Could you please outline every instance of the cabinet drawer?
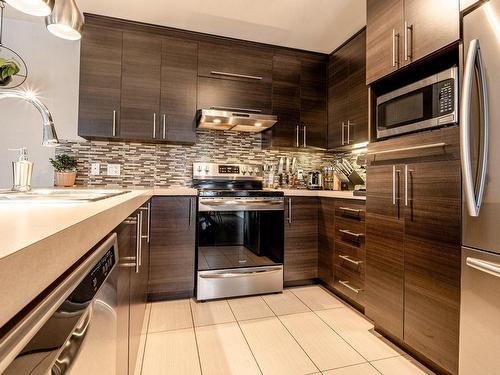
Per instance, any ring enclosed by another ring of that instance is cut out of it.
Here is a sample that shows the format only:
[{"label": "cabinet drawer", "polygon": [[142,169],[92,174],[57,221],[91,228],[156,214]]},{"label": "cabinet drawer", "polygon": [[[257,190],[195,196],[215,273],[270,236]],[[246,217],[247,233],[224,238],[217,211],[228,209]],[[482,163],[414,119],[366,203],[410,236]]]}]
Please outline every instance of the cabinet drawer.
[{"label": "cabinet drawer", "polygon": [[358,278],[357,278],[343,268],[336,266],[334,270],[334,288],[343,294],[361,305],[363,305],[364,282]]},{"label": "cabinet drawer", "polygon": [[334,265],[343,268],[347,271],[360,278],[360,280],[364,280],[365,268],[365,250],[362,248],[351,246],[345,243],[341,242],[336,242],[335,246]]},{"label": "cabinet drawer", "polygon": [[219,78],[231,80],[266,83],[272,83],[273,56],[271,52],[263,48],[244,46],[236,44],[199,43],[198,75],[206,77]]},{"label": "cabinet drawer", "polygon": [[235,111],[254,111],[259,113],[268,114],[272,114],[272,106],[271,102],[272,92],[272,84],[257,82],[247,82],[203,77],[199,77],[198,82],[198,109],[209,109],[213,107],[224,107],[233,109]]},{"label": "cabinet drawer", "polygon": [[364,203],[359,203],[354,201],[344,200],[336,200],[335,207],[335,216],[351,220],[360,221],[365,221],[365,217],[366,207]]},{"label": "cabinet drawer", "polygon": [[356,222],[351,219],[347,219],[336,217],[335,220],[335,241],[348,244],[355,247],[364,248],[365,240],[365,222]]}]

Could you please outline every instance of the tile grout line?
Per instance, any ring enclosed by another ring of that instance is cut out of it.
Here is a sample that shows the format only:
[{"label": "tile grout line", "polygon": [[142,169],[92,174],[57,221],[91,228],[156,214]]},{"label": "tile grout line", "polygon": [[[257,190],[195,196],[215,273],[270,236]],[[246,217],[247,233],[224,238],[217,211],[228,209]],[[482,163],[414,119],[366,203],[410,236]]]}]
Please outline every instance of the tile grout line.
[{"label": "tile grout line", "polygon": [[239,321],[236,317],[236,316],[228,300],[226,298],[226,302],[227,302],[232,313],[243,337],[257,366],[261,374],[263,375],[263,372],[259,363],[256,358],[254,353],[242,329]]},{"label": "tile grout line", "polygon": [[197,351],[199,370],[200,368],[200,374],[203,375],[203,370],[201,362],[200,351],[197,335],[196,328],[194,321],[194,319],[193,312],[191,304],[191,299],[188,299],[189,306],[191,317],[192,322],[193,326],[193,330],[195,341]]},{"label": "tile grout line", "polygon": [[147,344],[149,335],[149,329],[151,314],[152,309],[152,305],[149,301],[149,313],[147,319],[146,329],[145,336],[144,349],[141,362],[140,367],[139,375],[142,375],[144,367],[144,363],[146,355]]}]

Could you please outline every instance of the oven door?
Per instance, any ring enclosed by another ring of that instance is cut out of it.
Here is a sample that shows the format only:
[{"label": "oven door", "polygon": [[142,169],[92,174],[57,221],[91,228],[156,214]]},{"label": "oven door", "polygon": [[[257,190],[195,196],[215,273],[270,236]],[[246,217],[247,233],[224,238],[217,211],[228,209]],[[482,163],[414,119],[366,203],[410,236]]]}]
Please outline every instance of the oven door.
[{"label": "oven door", "polygon": [[283,286],[284,228],[284,201],[282,197],[226,197],[208,198],[200,197],[198,213],[197,290],[197,299],[202,300],[282,291]]}]

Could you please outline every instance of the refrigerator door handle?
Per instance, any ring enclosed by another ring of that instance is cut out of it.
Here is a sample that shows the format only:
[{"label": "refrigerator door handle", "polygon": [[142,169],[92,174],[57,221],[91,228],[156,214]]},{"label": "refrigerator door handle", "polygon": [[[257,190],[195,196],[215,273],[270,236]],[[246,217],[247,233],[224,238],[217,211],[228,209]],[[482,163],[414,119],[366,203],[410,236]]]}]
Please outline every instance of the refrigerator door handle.
[{"label": "refrigerator door handle", "polygon": [[500,278],[500,264],[495,263],[482,260],[476,258],[468,257],[466,259],[466,263],[468,266],[478,270]]},{"label": "refrigerator door handle", "polygon": [[[484,64],[481,54],[479,39],[473,39],[470,43],[464,71],[463,85],[461,99],[462,126],[460,130],[461,136],[461,159],[464,183],[465,198],[470,216],[475,217],[479,216],[485,188],[488,161],[489,125],[488,94]],[[482,137],[480,157],[480,171],[478,191],[476,196],[472,169],[470,137],[471,115],[471,106],[473,81],[476,76],[478,80],[479,95],[482,117],[482,127],[481,131]]]}]

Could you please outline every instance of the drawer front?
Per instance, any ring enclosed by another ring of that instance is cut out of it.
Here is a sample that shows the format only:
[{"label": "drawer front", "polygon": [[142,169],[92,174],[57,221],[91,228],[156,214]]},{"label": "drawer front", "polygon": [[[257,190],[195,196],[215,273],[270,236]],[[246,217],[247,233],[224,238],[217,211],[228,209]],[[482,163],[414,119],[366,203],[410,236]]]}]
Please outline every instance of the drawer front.
[{"label": "drawer front", "polygon": [[365,269],[365,252],[363,248],[348,245],[348,244],[340,242],[336,242],[335,245],[334,266],[342,268],[346,271],[350,273],[354,277],[356,277],[363,281],[364,281]]},{"label": "drawer front", "polygon": [[202,77],[198,77],[198,101],[197,105],[198,109],[209,109],[213,107],[222,107],[231,108],[235,111],[254,111],[259,113],[268,114],[272,114],[272,85],[258,82],[248,82],[228,80]]},{"label": "drawer front", "polygon": [[351,219],[347,219],[336,217],[335,220],[335,241],[338,242],[343,243],[360,248],[364,248],[365,244],[365,235],[366,231],[364,222],[356,222]]},{"label": "drawer front", "polygon": [[334,270],[334,288],[343,294],[361,305],[363,305],[364,282],[358,278],[354,277],[347,271],[344,268],[336,266]]},{"label": "drawer front", "polygon": [[225,79],[232,80],[267,83],[272,83],[273,57],[271,52],[263,48],[244,46],[233,43],[228,44],[212,43],[199,43],[198,74],[200,76]]},{"label": "drawer front", "polygon": [[365,221],[365,214],[366,210],[364,202],[362,203],[346,200],[336,200],[335,207],[335,213],[336,217],[338,217],[354,221]]}]

